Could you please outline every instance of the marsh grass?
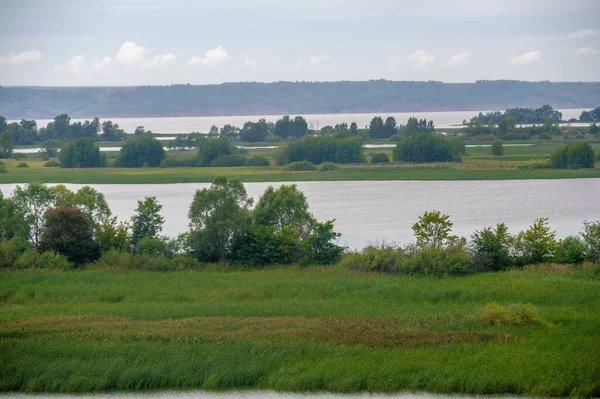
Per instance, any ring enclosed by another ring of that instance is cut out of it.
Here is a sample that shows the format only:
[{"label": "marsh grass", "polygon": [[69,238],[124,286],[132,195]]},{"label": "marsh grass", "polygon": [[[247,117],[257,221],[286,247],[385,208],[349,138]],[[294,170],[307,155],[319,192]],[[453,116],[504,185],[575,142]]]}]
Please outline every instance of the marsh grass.
[{"label": "marsh grass", "polygon": [[[486,394],[505,393],[545,396],[598,396],[600,387],[600,281],[580,273],[593,267],[577,269],[531,268],[453,278],[391,276],[332,267],[275,267],[253,271],[221,270],[217,268],[164,273],[121,270],[38,271],[0,271],[0,390],[75,392],[121,389],[230,389],[253,388],[298,391],[326,390],[339,392],[416,390]],[[481,318],[484,307],[493,303],[514,316],[513,303],[535,307],[534,322],[486,323]]]}]

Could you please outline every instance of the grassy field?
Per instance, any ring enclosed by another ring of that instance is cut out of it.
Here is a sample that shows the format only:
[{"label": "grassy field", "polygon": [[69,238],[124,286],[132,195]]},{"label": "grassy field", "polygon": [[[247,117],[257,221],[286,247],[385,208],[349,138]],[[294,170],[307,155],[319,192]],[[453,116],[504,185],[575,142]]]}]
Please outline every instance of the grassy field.
[{"label": "grassy field", "polygon": [[[600,177],[600,164],[596,163],[596,169],[576,170],[536,169],[531,166],[549,159],[551,153],[558,148],[559,144],[546,143],[527,147],[505,147],[505,154],[499,157],[490,155],[489,147],[467,148],[467,155],[461,163],[422,164],[391,164],[376,166],[367,163],[356,165],[340,165],[337,170],[325,172],[290,172],[279,166],[263,167],[180,168],[139,168],[63,169],[56,167],[44,167],[45,162],[31,157],[19,160],[4,160],[8,173],[0,173],[0,183],[25,183],[33,180],[54,183],[109,184],[211,182],[217,174],[229,177],[239,177],[242,181],[251,182],[361,180],[494,180],[517,179],[546,179]],[[392,148],[366,149],[365,154],[368,160],[375,153],[387,153],[391,159]],[[194,156],[195,152],[177,152],[169,155],[181,159]],[[260,154],[269,157],[273,155],[272,150],[249,150],[250,155]],[[600,152],[600,144],[593,144],[594,151]],[[17,167],[22,162],[27,163],[28,167]]]},{"label": "grassy field", "polygon": [[[557,266],[544,268],[474,275],[459,278],[403,277],[354,272],[335,267],[299,269],[289,268],[254,271],[204,271],[159,273],[124,271],[89,270],[68,272],[26,271],[0,271],[0,390],[74,392],[120,389],[217,389],[254,388],[292,391],[323,390],[340,392],[418,390],[449,393],[505,393],[545,396],[598,396],[600,390],[600,281]],[[492,326],[483,318],[485,305],[495,302],[501,305],[530,304],[537,308],[538,317],[526,326]]]}]

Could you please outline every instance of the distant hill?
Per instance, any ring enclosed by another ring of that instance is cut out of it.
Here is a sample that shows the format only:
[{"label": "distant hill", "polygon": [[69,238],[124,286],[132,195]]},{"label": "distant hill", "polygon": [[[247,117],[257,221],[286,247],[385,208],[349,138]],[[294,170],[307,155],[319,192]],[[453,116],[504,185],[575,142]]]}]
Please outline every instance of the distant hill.
[{"label": "distant hill", "polygon": [[216,85],[187,85],[120,87],[78,87],[62,88],[40,87],[0,87],[0,114],[10,119],[33,118],[52,118],[58,114],[66,113],[73,117],[119,117],[240,115],[380,112],[441,111],[496,109],[501,110],[514,107],[539,107],[547,103],[556,108],[592,108],[600,105],[600,83],[499,81],[480,81],[473,83],[412,82],[400,81],[372,80],[372,81],[244,83],[227,83]]}]

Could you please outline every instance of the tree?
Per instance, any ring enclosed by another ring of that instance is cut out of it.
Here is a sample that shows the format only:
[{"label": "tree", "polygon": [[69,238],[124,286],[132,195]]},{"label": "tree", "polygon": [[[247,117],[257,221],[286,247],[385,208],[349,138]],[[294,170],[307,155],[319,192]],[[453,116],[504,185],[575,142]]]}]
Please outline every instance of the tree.
[{"label": "tree", "polygon": [[42,149],[41,153],[42,152],[49,158],[58,156],[59,150],[61,146],[60,141],[53,139],[51,139],[44,142],[41,147]]},{"label": "tree", "polygon": [[100,150],[96,143],[90,138],[82,138],[78,140],[65,143],[61,149],[59,156],[60,162],[62,168],[87,168],[100,167],[104,165],[104,159],[101,155]]},{"label": "tree", "polygon": [[93,239],[93,226],[88,216],[82,211],[77,209],[66,207],[61,207],[47,211],[44,217],[45,221],[45,228],[40,241],[40,251],[53,251],[62,254],[77,265],[83,264],[89,261],[97,259],[99,252],[98,246]]},{"label": "tree", "polygon": [[498,136],[501,138],[505,136],[508,132],[509,128],[508,123],[506,119],[502,120],[498,123]]},{"label": "tree", "polygon": [[317,264],[318,265],[335,264],[340,260],[345,248],[336,244],[341,234],[333,230],[334,226],[333,224],[335,220],[330,220],[323,223],[315,222],[312,227],[312,231],[303,244],[303,249],[304,255],[300,262],[305,265]]},{"label": "tree", "polygon": [[[393,151],[393,157],[394,161],[419,163],[436,162],[449,162],[460,159],[458,155],[454,153],[452,142],[448,139],[442,136],[438,136],[433,134],[420,133],[408,137],[401,140],[396,146]],[[462,147],[464,152],[464,141]],[[458,147],[456,151],[460,150]]]},{"label": "tree", "polygon": [[595,122],[590,127],[589,133],[590,135],[594,135],[598,134],[599,130],[600,130]]},{"label": "tree", "polygon": [[87,214],[91,219],[95,227],[96,226],[102,224],[111,216],[111,210],[105,198],[104,194],[89,186],[83,186],[75,194],[67,190],[60,198],[57,202],[57,205],[79,209]]},{"label": "tree", "polygon": [[308,234],[313,223],[314,219],[308,208],[308,204],[306,198],[302,192],[298,190],[296,184],[290,185],[283,185],[276,189],[270,186],[264,192],[253,211],[254,220],[256,224],[272,227],[277,231],[281,231],[285,228],[292,228],[300,235]]},{"label": "tree", "polygon": [[394,117],[390,116],[386,118],[383,128],[383,135],[382,133],[383,138],[388,138],[397,133],[397,123]]},{"label": "tree", "polygon": [[0,158],[10,158],[12,154],[12,151],[14,147],[14,140],[13,135],[10,131],[6,130],[0,133]]},{"label": "tree", "polygon": [[417,239],[417,245],[422,248],[432,248],[437,249],[449,246],[452,242],[456,241],[457,236],[451,235],[453,224],[450,220],[449,215],[441,214],[440,210],[439,211],[425,212],[412,227],[412,228]]},{"label": "tree", "polygon": [[503,223],[498,223],[494,229],[487,227],[480,231],[475,231],[471,236],[471,241],[474,253],[474,263],[478,270],[501,270],[507,268],[510,264],[510,253],[512,238],[508,231],[507,226]]},{"label": "tree", "polygon": [[207,138],[200,141],[197,157],[196,158],[198,166],[205,167],[211,165],[214,160],[220,157],[235,154],[236,148],[230,144],[226,137],[221,137],[219,138]]},{"label": "tree", "polygon": [[585,244],[586,249],[585,252],[586,259],[595,262],[600,262],[600,221],[592,222],[584,221],[584,228],[582,232],[581,231],[581,236]]},{"label": "tree", "polygon": [[592,147],[587,142],[581,141],[582,142],[572,143],[555,150],[551,155],[550,160],[550,165],[554,168],[568,168],[572,169],[587,168],[594,168],[595,156]]},{"label": "tree", "polygon": [[369,127],[369,133],[370,137],[375,138],[384,138],[385,136],[384,125],[383,119],[379,116],[375,116],[370,122]]},{"label": "tree", "polygon": [[496,140],[492,143],[491,148],[491,154],[497,156],[502,156],[504,153],[504,149],[503,144],[501,140]]},{"label": "tree", "polygon": [[134,135],[137,136],[152,136],[152,131],[148,130],[147,132],[144,127],[145,126],[137,126],[134,132]]},{"label": "tree", "polygon": [[23,216],[28,226],[28,237],[36,247],[39,247],[40,239],[43,233],[45,226],[44,216],[47,210],[53,207],[55,200],[55,196],[52,189],[39,182],[31,182],[25,187],[17,186],[12,196],[12,199],[19,214]]},{"label": "tree", "polygon": [[253,200],[249,198],[243,185],[238,179],[228,180],[224,177],[216,177],[210,187],[196,191],[188,214],[190,221],[190,240],[189,245],[198,258],[205,261],[224,261],[230,257],[236,241],[242,238],[250,226],[251,219],[250,210]]},{"label": "tree", "polygon": [[104,121],[102,124],[103,140],[108,141],[121,141],[125,140],[127,136],[123,129],[120,129],[118,124],[115,124],[111,121]]},{"label": "tree", "polygon": [[96,233],[95,237],[101,251],[104,252],[113,249],[120,251],[127,251],[130,247],[130,239],[128,226],[126,224],[117,222],[117,217],[108,217],[100,223],[96,225]]},{"label": "tree", "polygon": [[230,140],[234,140],[238,138],[240,133],[240,129],[239,128],[229,124],[225,124],[221,129],[220,132],[220,136],[226,138]]},{"label": "tree", "polygon": [[166,153],[161,143],[154,138],[145,136],[130,140],[124,143],[120,151],[119,157],[115,165],[128,168],[132,167],[140,167],[146,164],[151,167],[157,167],[164,160]]},{"label": "tree", "polygon": [[354,136],[358,135],[358,127],[356,122],[352,122],[350,125],[349,130],[352,134]]},{"label": "tree", "polygon": [[533,263],[542,263],[548,260],[552,259],[556,245],[555,238],[555,232],[551,230],[547,223],[548,218],[537,218],[527,231],[518,233],[516,245],[517,251],[520,255],[520,261],[522,264]]},{"label": "tree", "polygon": [[145,197],[144,200],[138,201],[138,205],[131,220],[131,244],[135,247],[138,241],[145,237],[156,238],[161,231],[164,223],[164,218],[161,213],[163,206],[157,202],[156,197]]},{"label": "tree", "polygon": [[5,198],[0,190],[0,243],[4,242],[15,236],[28,237],[29,227],[24,217],[17,208],[13,200],[9,198]]},{"label": "tree", "polygon": [[269,134],[269,127],[265,119],[263,118],[255,123],[250,121],[245,123],[242,128],[240,132],[240,140],[247,142],[264,142]]}]

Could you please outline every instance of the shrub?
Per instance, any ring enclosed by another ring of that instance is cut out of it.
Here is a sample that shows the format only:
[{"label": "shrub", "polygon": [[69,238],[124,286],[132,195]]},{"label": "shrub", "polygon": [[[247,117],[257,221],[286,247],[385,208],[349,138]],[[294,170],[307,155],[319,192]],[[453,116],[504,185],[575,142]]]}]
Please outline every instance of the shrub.
[{"label": "shrub", "polygon": [[160,141],[148,136],[143,136],[126,141],[121,148],[120,153],[115,166],[128,168],[137,167],[141,167],[146,163],[151,167],[158,167],[167,155]]},{"label": "shrub", "polygon": [[250,157],[246,159],[245,164],[245,166],[258,167],[263,167],[270,166],[270,162],[266,157],[258,155],[256,155]]},{"label": "shrub", "polygon": [[503,306],[495,302],[485,305],[480,320],[484,325],[493,326],[515,326],[520,327],[524,326],[537,325],[542,323],[537,311],[536,307],[530,304],[516,304]]},{"label": "shrub", "polygon": [[585,244],[585,254],[586,260],[588,260],[596,262],[600,262],[600,221],[592,222],[584,221],[584,228],[582,233],[581,231],[581,236]]},{"label": "shrub", "polygon": [[454,160],[459,160],[464,151],[464,140],[457,138],[447,138],[433,134],[428,134],[422,133],[413,135],[400,141],[393,151],[393,157],[394,161],[403,162],[421,163],[434,162],[450,162]]},{"label": "shrub", "polygon": [[27,168],[30,166],[27,163],[23,162],[22,162],[18,164],[17,163],[16,168]]},{"label": "shrub", "polygon": [[300,161],[298,162],[293,162],[287,165],[286,169],[290,171],[315,171],[317,168],[314,164],[308,161]]},{"label": "shrub", "polygon": [[61,165],[59,161],[55,160],[53,160],[46,162],[44,165],[44,167],[60,167]]},{"label": "shrub", "polygon": [[578,237],[572,236],[568,236],[558,242],[556,248],[554,255],[554,260],[559,263],[576,264],[582,263],[585,259],[586,250],[586,246],[584,242]]},{"label": "shrub", "polygon": [[99,269],[115,269],[138,270],[164,272],[170,271],[191,270],[196,270],[201,268],[202,264],[189,257],[183,256],[177,256],[169,257],[162,255],[142,255],[129,253],[112,249],[102,254],[99,259],[89,265],[90,268]]},{"label": "shrub", "polygon": [[101,155],[98,145],[90,138],[82,138],[78,140],[66,142],[62,147],[59,154],[60,164],[61,168],[88,168],[104,166],[104,159]]},{"label": "shrub", "polygon": [[501,140],[496,140],[492,143],[491,148],[491,154],[495,156],[502,156],[504,153],[504,148]]},{"label": "shrub", "polygon": [[340,168],[339,167],[337,164],[336,164],[332,162],[326,162],[320,165],[319,164],[318,171],[321,172],[332,171]]},{"label": "shrub", "polygon": [[400,247],[383,242],[383,243],[368,246],[362,249],[362,251],[348,253],[341,259],[340,264],[343,267],[367,271],[385,272],[390,273],[396,271],[398,266],[402,264],[402,259],[404,256],[404,250]]},{"label": "shrub", "polygon": [[538,218],[527,231],[521,232],[517,235],[514,245],[514,250],[517,256],[517,264],[522,265],[533,263],[543,263],[552,259],[556,245],[555,239],[555,232],[551,231],[547,223],[548,218]]},{"label": "shrub", "polygon": [[52,251],[48,251],[40,253],[33,249],[30,249],[19,256],[13,264],[13,268],[18,269],[42,269],[65,270],[72,269],[75,265],[67,259],[67,257]]},{"label": "shrub", "polygon": [[413,275],[411,274],[433,275],[439,277],[444,277],[454,275],[462,275],[468,272],[471,266],[471,257],[467,251],[465,239],[456,240],[446,248],[426,247],[411,246],[405,249],[407,256],[403,258],[401,263],[398,267],[398,273]]},{"label": "shrub", "polygon": [[200,142],[197,157],[197,165],[204,167],[208,166],[218,157],[226,155],[230,155],[236,153],[236,147],[232,146],[224,136],[216,139],[208,138],[202,138]]},{"label": "shrub", "polygon": [[165,256],[170,255],[167,249],[167,245],[164,239],[156,237],[151,237],[145,236],[137,242],[135,249],[135,253],[138,255],[146,255],[150,256],[165,255]]},{"label": "shrub", "polygon": [[543,133],[539,135],[539,139],[546,140],[552,140],[552,135],[548,133]]},{"label": "shrub", "polygon": [[488,227],[480,231],[475,231],[471,236],[471,240],[473,252],[473,266],[476,271],[501,270],[507,268],[510,264],[510,252],[512,239],[505,224],[501,223],[496,225],[495,229]]},{"label": "shrub", "polygon": [[344,250],[344,247],[337,245],[337,241],[341,235],[333,230],[333,220],[322,223],[316,222],[313,224],[312,231],[303,244],[303,257],[300,261],[301,264],[306,265],[315,264],[319,265],[334,264],[340,260]]},{"label": "shrub", "polygon": [[558,149],[551,154],[550,163],[553,168],[568,168],[572,169],[587,168],[593,168],[595,162],[594,153],[591,147],[587,142],[580,142],[568,144]]},{"label": "shrub", "polygon": [[8,268],[12,266],[18,257],[22,255],[27,250],[31,249],[31,244],[28,240],[23,237],[19,236],[15,236],[10,239],[0,244],[0,269],[4,268]]},{"label": "shrub", "polygon": [[389,157],[387,154],[383,153],[378,153],[373,155],[370,161],[371,164],[388,163],[389,163]]},{"label": "shrub", "polygon": [[327,136],[306,136],[282,148],[278,161],[279,164],[286,164],[292,162],[308,161],[314,164],[320,164],[325,162],[346,163],[359,163],[364,161],[363,155],[362,140],[358,138],[346,138],[338,139]]},{"label": "shrub", "polygon": [[390,135],[389,140],[392,142],[400,142],[398,141],[402,140],[402,136],[399,134],[395,134],[391,136]]},{"label": "shrub", "polygon": [[246,157],[242,155],[236,154],[232,154],[230,155],[224,155],[214,159],[211,163],[211,166],[216,167],[240,167],[246,165]]},{"label": "shrub", "polygon": [[283,141],[283,139],[277,136],[273,135],[269,135],[268,137],[267,135],[266,142],[269,143],[275,143]]},{"label": "shrub", "polygon": [[289,264],[297,261],[301,254],[301,246],[298,231],[292,228],[287,228],[277,231],[274,227],[261,225],[255,226],[237,240],[234,247],[232,260],[254,266],[262,266],[272,264]]}]

